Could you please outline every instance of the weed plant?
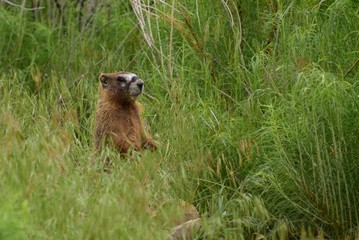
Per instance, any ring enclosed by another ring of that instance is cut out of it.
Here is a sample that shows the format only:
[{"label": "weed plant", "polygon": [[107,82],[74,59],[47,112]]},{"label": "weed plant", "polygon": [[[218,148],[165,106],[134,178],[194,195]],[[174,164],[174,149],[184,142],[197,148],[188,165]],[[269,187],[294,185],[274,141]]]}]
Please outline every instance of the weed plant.
[{"label": "weed plant", "polygon": [[[358,101],[359,3],[353,0],[337,1],[265,1],[221,0],[215,1],[193,0],[149,1],[145,0],[115,1],[95,1],[19,1],[15,5],[6,0],[0,3],[0,178],[0,239],[167,239],[169,232],[164,223],[153,219],[147,211],[149,205],[159,205],[171,199],[182,199],[194,204],[202,215],[202,228],[192,239],[359,239],[359,189],[359,105]],[[156,152],[133,153],[124,161],[111,148],[95,155],[92,139],[99,73],[121,70],[135,72],[146,81],[145,94],[140,99],[144,107],[144,117],[159,144]],[[104,160],[108,156],[115,161],[109,172],[104,172]]]}]

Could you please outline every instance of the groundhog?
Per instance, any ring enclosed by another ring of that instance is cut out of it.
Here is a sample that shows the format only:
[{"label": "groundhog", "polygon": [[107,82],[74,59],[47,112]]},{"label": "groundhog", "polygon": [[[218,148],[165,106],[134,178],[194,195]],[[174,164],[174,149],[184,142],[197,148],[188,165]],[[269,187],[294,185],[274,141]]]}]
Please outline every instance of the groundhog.
[{"label": "groundhog", "polygon": [[96,123],[94,140],[97,151],[101,151],[102,146],[106,146],[111,145],[117,149],[121,154],[125,154],[131,149],[137,151],[146,148],[150,149],[152,151],[156,149],[155,143],[150,135],[145,131],[140,114],[140,105],[136,100],[139,95],[143,92],[144,86],[144,82],[136,74],[127,72],[119,72],[115,73],[101,74],[99,78],[99,94],[96,115]]}]

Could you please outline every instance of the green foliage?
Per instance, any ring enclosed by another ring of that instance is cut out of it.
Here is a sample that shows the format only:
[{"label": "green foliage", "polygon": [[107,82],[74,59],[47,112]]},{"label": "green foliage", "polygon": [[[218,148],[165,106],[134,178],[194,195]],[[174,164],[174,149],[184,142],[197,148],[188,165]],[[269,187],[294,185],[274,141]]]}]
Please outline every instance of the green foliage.
[{"label": "green foliage", "polygon": [[[0,239],[114,239],[166,239],[168,235],[167,225],[154,219],[147,213],[149,205],[159,205],[170,199],[183,199],[194,204],[202,215],[202,228],[194,237],[198,239],[353,239],[358,237],[359,207],[358,175],[359,169],[358,54],[359,48],[358,1],[249,1],[237,0],[208,2],[204,0],[166,1],[103,1],[96,1],[61,1],[24,1],[22,7],[0,2],[0,112],[0,178]],[[146,93],[140,100],[145,107],[144,114],[159,145],[156,152],[135,153],[125,160],[109,149],[97,156],[92,148],[93,120],[97,95],[97,77],[100,73],[120,70],[137,72],[146,82]],[[106,155],[115,160],[109,173],[103,171]]]}]

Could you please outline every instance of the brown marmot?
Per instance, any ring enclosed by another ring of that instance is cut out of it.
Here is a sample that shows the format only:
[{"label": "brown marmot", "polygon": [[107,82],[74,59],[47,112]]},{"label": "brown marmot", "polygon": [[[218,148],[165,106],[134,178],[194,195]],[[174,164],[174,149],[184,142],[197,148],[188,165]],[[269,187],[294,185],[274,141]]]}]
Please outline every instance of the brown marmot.
[{"label": "brown marmot", "polygon": [[144,86],[144,82],[136,74],[127,72],[120,72],[116,73],[101,74],[99,78],[99,94],[96,115],[96,123],[94,140],[96,149],[100,151],[103,145],[112,145],[121,153],[126,153],[131,149],[138,151],[144,148],[148,148],[153,151],[156,147],[152,138],[145,130],[140,115],[140,105],[136,100],[139,95],[143,92]]}]

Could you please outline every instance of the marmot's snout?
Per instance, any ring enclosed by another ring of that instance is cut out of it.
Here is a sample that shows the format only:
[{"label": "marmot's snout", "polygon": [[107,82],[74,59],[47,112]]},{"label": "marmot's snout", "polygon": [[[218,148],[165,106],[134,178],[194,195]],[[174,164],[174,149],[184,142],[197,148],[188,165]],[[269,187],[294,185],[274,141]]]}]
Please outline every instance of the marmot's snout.
[{"label": "marmot's snout", "polygon": [[143,80],[142,80],[136,76],[137,77],[133,77],[130,83],[129,87],[129,91],[130,95],[135,96],[136,96],[140,95],[143,91],[144,87],[144,83]]},{"label": "marmot's snout", "polygon": [[142,93],[143,90],[144,82],[141,80],[140,79],[137,83],[138,86]]}]

